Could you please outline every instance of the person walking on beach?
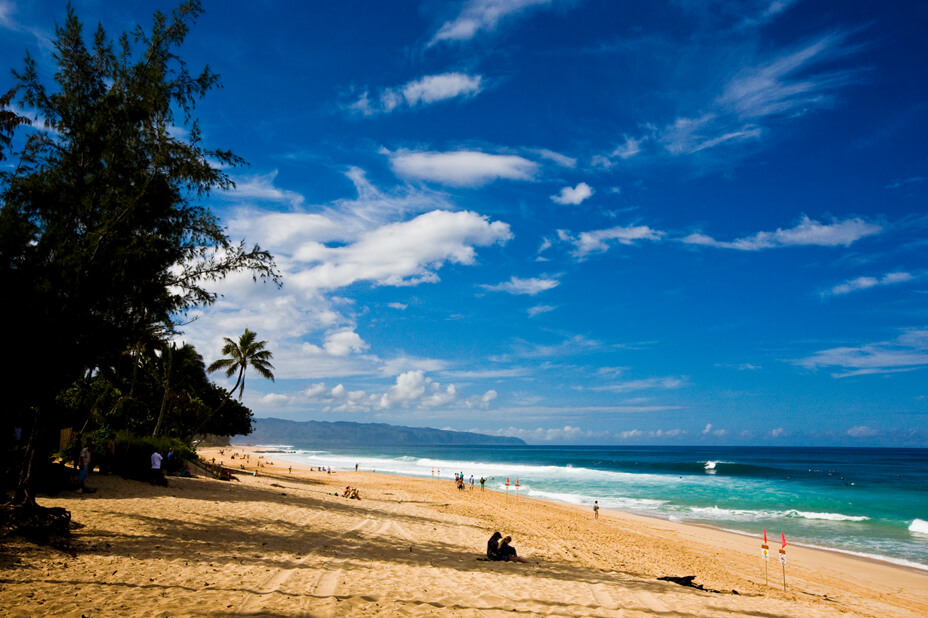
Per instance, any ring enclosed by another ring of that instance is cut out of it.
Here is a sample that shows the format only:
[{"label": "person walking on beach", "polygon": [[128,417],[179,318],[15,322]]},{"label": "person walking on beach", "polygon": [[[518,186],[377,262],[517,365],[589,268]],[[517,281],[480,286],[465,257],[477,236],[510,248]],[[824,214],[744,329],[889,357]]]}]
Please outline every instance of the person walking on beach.
[{"label": "person walking on beach", "polygon": [[480,480],[481,490],[484,490],[484,488],[486,480],[484,477],[481,477]]},{"label": "person walking on beach", "polygon": [[599,508],[598,501],[594,501],[593,510],[594,515],[594,519],[598,519],[599,513]]},{"label": "person walking on beach", "polygon": [[86,484],[90,469],[92,442],[89,438],[80,452],[78,462],[79,468],[78,481],[81,486],[78,491],[82,493],[87,493]]}]

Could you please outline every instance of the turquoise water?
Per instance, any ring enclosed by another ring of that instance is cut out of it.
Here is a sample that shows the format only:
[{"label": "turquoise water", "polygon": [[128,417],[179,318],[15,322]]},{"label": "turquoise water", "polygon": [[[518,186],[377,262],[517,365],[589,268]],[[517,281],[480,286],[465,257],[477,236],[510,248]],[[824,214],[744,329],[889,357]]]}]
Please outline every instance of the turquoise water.
[{"label": "turquoise water", "polygon": [[589,506],[597,499],[601,507],[684,522],[705,524],[760,537],[766,528],[773,548],[783,532],[788,542],[833,549],[928,570],[928,449],[625,447],[387,447],[324,451],[288,446],[274,456],[312,465],[352,470],[357,462],[362,470],[451,480],[455,472],[488,478],[487,488],[505,492],[508,477],[512,493],[518,479],[520,495]]}]

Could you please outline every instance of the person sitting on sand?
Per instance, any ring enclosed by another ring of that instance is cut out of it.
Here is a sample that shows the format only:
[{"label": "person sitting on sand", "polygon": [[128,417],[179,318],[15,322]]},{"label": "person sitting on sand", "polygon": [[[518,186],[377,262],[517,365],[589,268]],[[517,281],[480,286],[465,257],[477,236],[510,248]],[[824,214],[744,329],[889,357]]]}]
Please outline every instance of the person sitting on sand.
[{"label": "person sitting on sand", "polygon": [[492,561],[500,561],[505,559],[499,554],[499,541],[503,536],[496,530],[490,538],[487,544],[487,549],[486,554],[488,559]]},{"label": "person sitting on sand", "polygon": [[511,562],[529,563],[529,561],[524,558],[518,556],[515,548],[510,545],[511,540],[511,536],[507,536],[502,539],[499,548],[499,553],[502,557],[502,559]]},{"label": "person sitting on sand", "polygon": [[352,488],[350,492],[348,497],[351,499],[361,500],[359,492],[360,491],[356,488]]},{"label": "person sitting on sand", "polygon": [[348,487],[347,485],[342,495],[342,497],[349,497],[350,493],[351,493],[351,489],[350,484]]}]

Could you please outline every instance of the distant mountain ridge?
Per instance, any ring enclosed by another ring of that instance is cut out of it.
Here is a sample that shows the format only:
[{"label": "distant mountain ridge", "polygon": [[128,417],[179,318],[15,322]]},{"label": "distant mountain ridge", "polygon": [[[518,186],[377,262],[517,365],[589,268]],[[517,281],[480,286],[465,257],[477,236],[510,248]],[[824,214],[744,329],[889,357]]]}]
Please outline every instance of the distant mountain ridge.
[{"label": "distant mountain ridge", "polygon": [[283,444],[297,446],[314,446],[337,447],[366,446],[447,445],[463,445],[467,446],[486,445],[504,445],[517,446],[526,444],[523,440],[513,437],[494,436],[470,432],[441,430],[432,428],[397,426],[379,423],[308,421],[299,422],[273,418],[254,418],[254,431],[250,435],[233,437],[232,442],[238,444]]}]

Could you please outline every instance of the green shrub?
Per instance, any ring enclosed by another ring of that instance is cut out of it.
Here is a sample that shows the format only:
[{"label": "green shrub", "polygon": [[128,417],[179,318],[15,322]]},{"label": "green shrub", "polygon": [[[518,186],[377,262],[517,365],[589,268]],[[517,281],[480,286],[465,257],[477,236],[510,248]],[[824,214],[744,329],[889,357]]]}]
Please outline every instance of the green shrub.
[{"label": "green shrub", "polygon": [[[115,441],[116,447],[112,470],[123,477],[138,480],[149,480],[151,472],[151,456],[156,449],[163,456],[162,469],[166,474],[171,474],[183,467],[185,461],[196,460],[196,454],[187,444],[175,438],[167,437],[134,436],[128,432],[118,432]],[[174,456],[169,460],[167,456],[169,449],[174,449]]]}]

